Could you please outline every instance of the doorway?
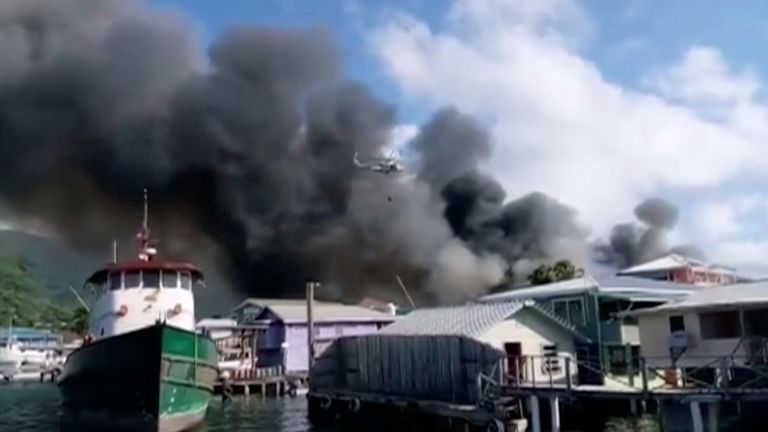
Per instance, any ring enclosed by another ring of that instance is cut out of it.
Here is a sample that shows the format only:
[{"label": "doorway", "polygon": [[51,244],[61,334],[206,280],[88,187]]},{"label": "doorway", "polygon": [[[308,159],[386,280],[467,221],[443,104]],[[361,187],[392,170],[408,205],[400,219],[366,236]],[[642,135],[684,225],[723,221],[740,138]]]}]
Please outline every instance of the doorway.
[{"label": "doorway", "polygon": [[509,342],[504,344],[504,350],[506,354],[507,364],[508,378],[516,382],[522,381],[525,368],[525,360],[522,356],[522,344],[519,342]]}]

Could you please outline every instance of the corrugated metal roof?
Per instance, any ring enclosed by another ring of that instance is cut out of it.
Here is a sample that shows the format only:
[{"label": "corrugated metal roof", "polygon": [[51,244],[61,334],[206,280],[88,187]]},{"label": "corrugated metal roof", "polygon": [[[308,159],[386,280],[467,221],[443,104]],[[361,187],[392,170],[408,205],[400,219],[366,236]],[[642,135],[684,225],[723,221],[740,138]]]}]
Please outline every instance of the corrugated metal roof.
[{"label": "corrugated metal roof", "polygon": [[673,253],[644,263],[621,270],[619,274],[625,274],[642,273],[669,270],[688,266],[695,267],[705,268],[711,271],[727,272],[730,273],[734,269],[721,265],[712,263],[708,263],[694,258],[688,257]]},{"label": "corrugated metal roof", "polygon": [[473,304],[462,306],[434,308],[428,309],[417,309],[381,330],[378,334],[402,335],[451,335],[477,337],[493,326],[503,321],[523,307],[523,302],[505,302],[492,304]]},{"label": "corrugated metal roof", "polygon": [[[313,306],[313,318],[315,322],[391,322],[395,320],[395,316],[359,306],[333,303],[315,303]],[[278,304],[267,307],[285,322],[290,323],[302,323],[307,321],[307,309],[305,304]]]},{"label": "corrugated metal roof", "polygon": [[663,299],[670,300],[686,296],[703,288],[694,285],[652,280],[643,278],[624,276],[585,276],[583,277],[549,284],[517,288],[513,288],[508,291],[481,297],[478,301],[483,303],[492,302],[543,298],[579,295],[588,292],[594,292],[602,296],[609,297]]},{"label": "corrugated metal roof", "polygon": [[[237,311],[247,306],[254,306],[263,307],[281,305],[301,305],[306,304],[306,299],[293,299],[271,298],[248,298],[242,302],[237,306],[233,310],[233,312]],[[324,303],[316,300],[315,303],[316,304]]]},{"label": "corrugated metal roof", "polygon": [[667,303],[657,307],[640,311],[631,315],[636,315],[649,313],[670,312],[687,309],[707,309],[732,306],[759,305],[768,304],[768,281],[760,281],[760,282],[726,285],[702,289],[681,300]]},{"label": "corrugated metal roof", "polygon": [[[58,337],[58,335],[52,331],[47,329],[38,329],[23,327],[12,327],[10,330],[11,335],[15,337]],[[0,328],[0,336],[5,337],[9,334],[9,330],[6,326],[5,328]]]},{"label": "corrugated metal roof", "polygon": [[198,321],[195,328],[208,328],[212,329],[217,328],[228,328],[237,326],[237,321],[231,318],[205,318]]}]

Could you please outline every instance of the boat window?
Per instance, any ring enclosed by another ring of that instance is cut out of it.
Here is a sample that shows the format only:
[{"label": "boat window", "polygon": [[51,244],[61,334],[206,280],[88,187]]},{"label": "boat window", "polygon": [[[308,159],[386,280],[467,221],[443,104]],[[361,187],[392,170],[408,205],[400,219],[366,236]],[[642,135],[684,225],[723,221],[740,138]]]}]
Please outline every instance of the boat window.
[{"label": "boat window", "polygon": [[197,274],[193,276],[193,289],[196,291],[205,287],[205,283],[201,275]]},{"label": "boat window", "polygon": [[143,271],[143,288],[158,288],[160,285],[160,271],[156,270],[151,270],[147,271]]},{"label": "boat window", "polygon": [[109,282],[110,290],[114,291],[115,290],[119,290],[121,287],[121,273],[119,272],[113,272],[109,274]]},{"label": "boat window", "polygon": [[141,284],[141,275],[140,271],[136,270],[133,270],[124,272],[124,285],[126,289],[140,288]]},{"label": "boat window", "polygon": [[181,275],[181,285],[182,289],[189,290],[191,289],[191,277],[189,272],[182,272]]},{"label": "boat window", "polygon": [[175,271],[162,270],[162,288],[178,288],[178,273]]}]

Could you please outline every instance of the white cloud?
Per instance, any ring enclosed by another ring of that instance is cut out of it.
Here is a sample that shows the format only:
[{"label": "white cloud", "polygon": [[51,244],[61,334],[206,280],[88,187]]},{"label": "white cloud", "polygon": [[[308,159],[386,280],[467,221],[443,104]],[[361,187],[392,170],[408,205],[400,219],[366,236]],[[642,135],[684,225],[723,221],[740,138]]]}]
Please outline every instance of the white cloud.
[{"label": "white cloud", "polygon": [[710,253],[711,257],[735,266],[741,271],[748,274],[756,274],[765,275],[766,271],[766,263],[765,257],[768,256],[768,240],[729,240],[717,244]]},{"label": "white cloud", "polygon": [[684,55],[680,63],[652,72],[647,79],[647,83],[668,98],[693,103],[746,103],[751,101],[761,86],[760,81],[754,73],[748,70],[740,72],[732,70],[718,50],[710,47],[695,46],[689,49]]},{"label": "white cloud", "polygon": [[693,223],[693,233],[700,244],[707,250],[708,256],[711,260],[732,265],[744,271],[752,273],[768,273],[765,257],[768,252],[768,239],[765,235],[768,230],[768,200],[761,194],[732,196],[726,199],[720,199],[707,202],[695,209]]},{"label": "white cloud", "polygon": [[[500,0],[457,0],[442,28],[436,29],[407,14],[389,14],[370,35],[371,46],[388,73],[412,101],[433,109],[449,104],[489,122],[497,145],[488,167],[513,197],[537,190],[548,193],[577,208],[597,234],[604,234],[614,222],[630,218],[632,207],[644,197],[668,186],[680,189],[713,187],[743,174],[762,174],[768,163],[763,141],[768,132],[767,111],[752,98],[762,85],[753,75],[734,71],[716,50],[698,47],[683,55],[680,63],[657,72],[657,84],[668,83],[667,92],[629,89],[607,80],[596,65],[578,51],[578,46],[567,42],[571,35],[584,35],[591,26],[588,19],[575,2],[563,0],[540,2],[508,2]],[[700,99],[731,102],[733,113],[715,120],[702,115],[698,109],[681,102]],[[672,79],[681,88],[682,95],[673,95]],[[707,92],[706,83],[720,86]]]},{"label": "white cloud", "polygon": [[739,233],[739,228],[737,210],[730,202],[713,202],[707,204],[698,210],[695,219],[695,229],[701,234],[702,238],[713,240],[719,240]]}]

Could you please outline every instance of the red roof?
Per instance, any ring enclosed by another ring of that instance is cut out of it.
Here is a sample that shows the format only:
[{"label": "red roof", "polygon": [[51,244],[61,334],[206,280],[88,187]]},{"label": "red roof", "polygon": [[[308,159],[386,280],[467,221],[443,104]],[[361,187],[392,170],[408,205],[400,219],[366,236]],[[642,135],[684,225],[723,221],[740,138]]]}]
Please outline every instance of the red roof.
[{"label": "red roof", "polygon": [[133,261],[113,263],[108,264],[91,275],[86,281],[92,281],[95,279],[106,278],[106,273],[113,271],[148,270],[165,270],[188,271],[195,273],[202,274],[201,270],[189,263],[183,262],[151,261],[146,261],[137,260]]},{"label": "red roof", "polygon": [[177,270],[182,271],[184,270],[194,272],[202,273],[200,269],[189,263],[185,262],[179,262],[157,261],[155,260],[149,261],[136,260],[134,261],[121,262],[108,264],[99,271],[117,271],[140,270]]}]

